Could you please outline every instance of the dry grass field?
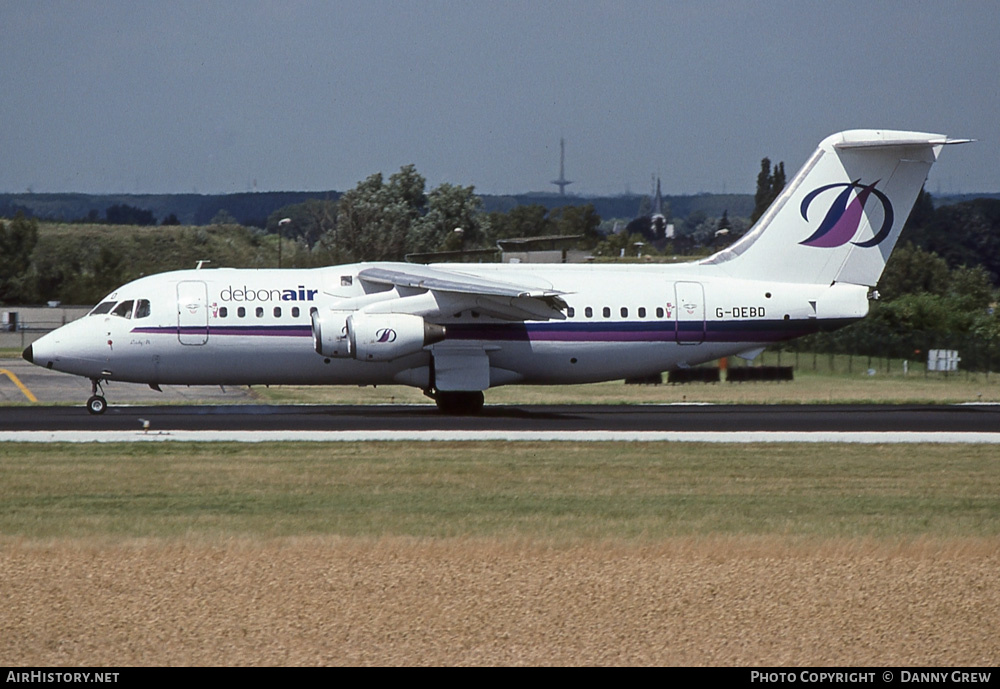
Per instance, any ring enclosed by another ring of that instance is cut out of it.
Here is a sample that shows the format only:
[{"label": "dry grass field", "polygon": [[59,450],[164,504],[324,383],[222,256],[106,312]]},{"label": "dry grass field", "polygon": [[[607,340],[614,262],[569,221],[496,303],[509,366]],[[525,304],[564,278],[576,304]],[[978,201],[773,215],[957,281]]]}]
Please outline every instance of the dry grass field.
[{"label": "dry grass field", "polygon": [[0,453],[0,664],[53,666],[204,665],[953,665],[996,666],[1000,658],[1000,479],[995,448],[984,446],[692,445],[609,443],[412,443],[288,444],[244,445],[219,444],[3,446]]},{"label": "dry grass field", "polygon": [[6,665],[78,666],[169,665],[479,665],[948,666],[996,666],[1000,655],[1000,595],[996,574],[1000,561],[996,541],[918,542],[899,545],[852,540],[791,544],[781,537],[673,538],[649,543],[587,542],[557,545],[530,540],[311,537],[276,541],[144,540],[108,543],[85,540],[6,543],[1,550],[0,662]]}]

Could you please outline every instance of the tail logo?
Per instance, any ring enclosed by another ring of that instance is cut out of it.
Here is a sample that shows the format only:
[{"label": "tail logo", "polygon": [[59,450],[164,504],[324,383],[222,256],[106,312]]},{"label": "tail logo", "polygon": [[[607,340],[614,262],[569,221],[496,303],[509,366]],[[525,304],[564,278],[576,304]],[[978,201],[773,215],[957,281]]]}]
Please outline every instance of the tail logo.
[{"label": "tail logo", "polygon": [[871,238],[861,242],[851,242],[857,246],[864,248],[876,246],[887,238],[892,228],[894,217],[893,207],[887,196],[875,188],[880,180],[864,186],[858,179],[853,182],[829,184],[818,188],[809,193],[803,200],[800,207],[802,218],[808,221],[808,211],[810,206],[817,197],[832,189],[843,189],[834,199],[818,229],[809,237],[799,244],[813,247],[828,248],[839,247],[853,240],[858,231],[866,204],[872,196],[882,205],[883,219],[881,227]]},{"label": "tail logo", "polygon": [[388,328],[384,328],[376,331],[376,343],[391,343],[395,341],[397,336],[395,330]]}]

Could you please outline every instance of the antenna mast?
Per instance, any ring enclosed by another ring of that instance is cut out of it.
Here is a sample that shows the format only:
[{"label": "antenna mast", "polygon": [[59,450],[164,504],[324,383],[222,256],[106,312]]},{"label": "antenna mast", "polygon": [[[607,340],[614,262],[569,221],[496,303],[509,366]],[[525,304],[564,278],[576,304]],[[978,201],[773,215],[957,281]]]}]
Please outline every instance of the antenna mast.
[{"label": "antenna mast", "polygon": [[559,187],[560,196],[565,196],[565,187],[573,182],[565,178],[564,166],[565,152],[565,142],[563,138],[560,138],[560,174],[559,179],[551,181],[551,183]]}]

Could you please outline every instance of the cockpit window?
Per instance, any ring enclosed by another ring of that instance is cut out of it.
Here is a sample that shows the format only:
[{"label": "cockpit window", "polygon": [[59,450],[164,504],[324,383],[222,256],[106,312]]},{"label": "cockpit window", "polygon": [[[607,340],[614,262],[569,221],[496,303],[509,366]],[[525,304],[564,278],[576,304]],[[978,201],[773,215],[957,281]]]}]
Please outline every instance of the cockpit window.
[{"label": "cockpit window", "polygon": [[129,300],[119,303],[118,305],[111,313],[111,315],[128,319],[131,318],[134,304],[133,300]]},{"label": "cockpit window", "polygon": [[116,302],[112,301],[107,301],[99,304],[91,311],[89,315],[98,315],[107,314],[115,306]]},{"label": "cockpit window", "polygon": [[149,300],[141,299],[137,301],[134,317],[135,319],[139,319],[147,317],[151,314],[151,306]]}]

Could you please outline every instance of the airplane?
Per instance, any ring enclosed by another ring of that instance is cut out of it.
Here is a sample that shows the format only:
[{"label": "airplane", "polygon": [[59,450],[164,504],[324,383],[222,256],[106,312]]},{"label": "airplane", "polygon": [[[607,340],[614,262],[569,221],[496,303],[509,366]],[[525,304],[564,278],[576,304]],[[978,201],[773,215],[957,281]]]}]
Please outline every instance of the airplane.
[{"label": "airplane", "polygon": [[190,269],[143,277],[114,290],[86,316],[41,337],[23,351],[23,358],[38,366],[90,378],[93,392],[86,405],[93,415],[107,410],[102,381],[143,383],[158,391],[161,385],[407,385],[422,389],[445,414],[474,414],[483,410],[485,390],[504,385],[580,384],[652,375],[735,355],[752,356],[769,345],[851,324],[867,315],[874,288],[929,171],[944,145],[966,142],[936,134],[887,130],[850,130],[826,137],[753,228],[734,244],[706,258],[683,264],[431,264],[372,262],[308,269]]}]

